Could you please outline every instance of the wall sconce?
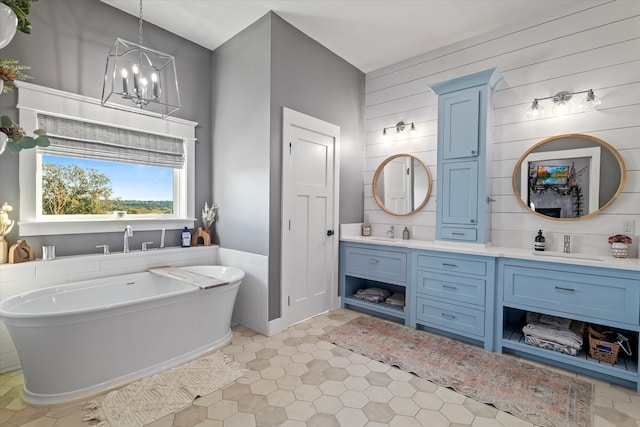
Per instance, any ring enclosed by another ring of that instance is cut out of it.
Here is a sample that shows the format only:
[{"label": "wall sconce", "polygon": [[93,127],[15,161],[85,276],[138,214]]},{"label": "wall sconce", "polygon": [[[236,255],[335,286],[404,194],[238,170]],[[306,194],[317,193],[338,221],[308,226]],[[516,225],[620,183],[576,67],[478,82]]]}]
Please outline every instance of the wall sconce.
[{"label": "wall sconce", "polygon": [[562,91],[552,96],[541,98],[535,98],[533,102],[527,111],[526,116],[530,119],[536,118],[542,116],[544,109],[538,101],[550,99],[553,100],[552,113],[557,116],[562,116],[571,112],[571,105],[569,102],[574,94],[588,93],[584,100],[580,104],[580,111],[593,111],[601,104],[601,100],[596,97],[592,89],[584,91],[572,92]]},{"label": "wall sconce", "polygon": [[411,132],[415,131],[415,126],[414,122],[408,123],[406,123],[402,121],[399,121],[395,126],[387,127],[383,128],[383,136],[387,136],[387,130],[395,128],[397,133],[404,131],[405,127],[410,125],[410,130]]}]

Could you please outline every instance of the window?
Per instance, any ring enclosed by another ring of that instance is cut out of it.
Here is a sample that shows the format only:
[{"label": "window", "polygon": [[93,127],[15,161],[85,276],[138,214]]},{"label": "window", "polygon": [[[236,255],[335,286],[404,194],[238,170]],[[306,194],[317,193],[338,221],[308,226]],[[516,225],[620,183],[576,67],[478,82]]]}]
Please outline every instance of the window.
[{"label": "window", "polygon": [[194,224],[194,163],[195,123],[173,118],[164,119],[141,114],[137,111],[127,112],[102,108],[97,100],[21,82],[18,84],[19,94],[20,123],[27,131],[43,127],[52,143],[49,147],[21,151],[20,156],[20,235],[38,235],[121,231],[127,223],[139,230],[177,229]]}]

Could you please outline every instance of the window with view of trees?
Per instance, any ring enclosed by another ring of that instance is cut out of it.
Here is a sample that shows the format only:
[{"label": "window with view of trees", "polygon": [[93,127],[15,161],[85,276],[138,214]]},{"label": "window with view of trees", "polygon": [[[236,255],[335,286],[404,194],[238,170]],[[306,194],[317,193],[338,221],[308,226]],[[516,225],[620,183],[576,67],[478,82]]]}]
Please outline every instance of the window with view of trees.
[{"label": "window with view of trees", "polygon": [[[124,222],[132,220],[136,230],[181,229],[195,224],[195,136],[196,122],[175,118],[164,118],[142,114],[133,108],[131,112],[104,108],[98,100],[79,95],[22,82],[18,82],[19,121],[27,132],[44,128],[51,145],[32,150],[22,150],[19,157],[20,203],[20,234],[24,236],[36,236],[122,231]],[[126,218],[119,212],[126,212]]]},{"label": "window with view of trees", "polygon": [[42,215],[99,215],[110,214],[116,211],[124,211],[131,215],[168,215],[173,214],[173,202],[174,172],[171,168],[48,155],[42,155]]}]

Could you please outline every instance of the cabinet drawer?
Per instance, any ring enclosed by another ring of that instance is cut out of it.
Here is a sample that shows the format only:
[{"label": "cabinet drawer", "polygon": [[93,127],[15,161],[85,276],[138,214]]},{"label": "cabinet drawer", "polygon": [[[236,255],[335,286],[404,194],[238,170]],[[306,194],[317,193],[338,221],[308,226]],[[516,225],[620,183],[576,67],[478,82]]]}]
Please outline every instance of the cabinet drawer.
[{"label": "cabinet drawer", "polygon": [[481,306],[485,306],[485,280],[456,276],[448,275],[425,271],[417,271],[416,293],[423,294]]},{"label": "cabinet drawer", "polygon": [[484,311],[472,309],[422,298],[418,297],[416,315],[419,324],[422,320],[423,323],[437,327],[443,327],[461,334],[480,338],[484,337],[484,326],[485,320],[484,315]]},{"label": "cabinet drawer", "polygon": [[466,229],[458,228],[442,227],[442,238],[451,240],[472,241],[477,241],[477,229]]},{"label": "cabinet drawer", "polygon": [[407,271],[407,254],[405,253],[384,250],[346,247],[345,270],[346,274],[355,274],[360,276],[372,278],[381,281],[390,281],[406,283]]},{"label": "cabinet drawer", "polygon": [[524,304],[529,306],[550,309],[608,320],[637,325],[640,321],[639,317],[640,303],[640,285],[634,280],[621,278],[600,276],[548,269],[506,265],[504,269],[504,300],[508,302]]},{"label": "cabinet drawer", "polygon": [[455,272],[472,274],[485,276],[487,272],[487,262],[465,259],[454,257],[447,257],[435,256],[428,254],[418,254],[417,259],[417,268],[428,268],[442,270],[450,272]]}]

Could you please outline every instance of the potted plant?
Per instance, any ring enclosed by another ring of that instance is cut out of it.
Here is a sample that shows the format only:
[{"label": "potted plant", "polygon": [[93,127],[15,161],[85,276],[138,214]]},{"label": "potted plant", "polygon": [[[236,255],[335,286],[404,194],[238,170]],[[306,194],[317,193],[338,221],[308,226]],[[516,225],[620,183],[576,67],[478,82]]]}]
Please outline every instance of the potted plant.
[{"label": "potted plant", "polygon": [[611,250],[614,257],[622,258],[626,258],[629,254],[629,250],[628,245],[632,243],[631,237],[620,234],[609,236],[608,241],[611,245]]},{"label": "potted plant", "polygon": [[30,12],[31,8],[31,3],[39,0],[1,0],[1,2],[7,6],[16,14],[18,22],[17,29],[18,30],[24,33],[29,34],[31,33],[31,22],[27,18]]},{"label": "potted plant", "polygon": [[46,132],[42,129],[38,129],[34,131],[35,137],[28,136],[22,127],[18,123],[14,123],[8,116],[0,116],[0,155],[8,147],[12,153],[18,153],[23,149],[33,148],[37,146],[45,147],[50,145],[50,141],[46,136]]}]

